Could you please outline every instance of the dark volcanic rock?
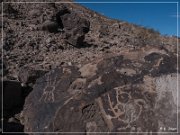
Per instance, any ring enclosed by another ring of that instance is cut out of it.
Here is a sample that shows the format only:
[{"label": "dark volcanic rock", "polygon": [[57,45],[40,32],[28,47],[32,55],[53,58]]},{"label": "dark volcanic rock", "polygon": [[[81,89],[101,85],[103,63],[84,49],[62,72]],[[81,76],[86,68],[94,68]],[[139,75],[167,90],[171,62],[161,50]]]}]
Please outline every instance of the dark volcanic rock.
[{"label": "dark volcanic rock", "polygon": [[40,70],[36,70],[31,68],[25,67],[24,67],[20,69],[18,76],[19,81],[24,84],[31,84],[29,83],[34,84],[35,82],[35,81],[46,73],[48,72],[46,71]]},{"label": "dark volcanic rock", "polygon": [[[128,53],[120,56],[113,56],[106,59],[93,62],[85,65],[79,69],[75,66],[65,67],[55,69],[48,73],[43,77],[37,80],[33,92],[27,97],[24,110],[23,111],[25,131],[32,132],[36,131],[45,132],[122,132],[145,132],[147,131],[160,132],[162,127],[170,126],[174,129],[176,127],[177,105],[176,88],[177,76],[175,75],[176,71],[176,63],[174,61],[171,72],[161,72],[160,62],[167,57],[155,51],[162,57],[153,57],[145,52],[140,55],[146,59],[137,61],[128,58]],[[151,70],[155,69],[159,69],[159,73],[154,76],[152,76]],[[142,72],[145,65],[150,68],[149,72]],[[165,104],[172,108],[169,110],[163,105]],[[150,60],[156,60],[154,63],[149,63]],[[166,115],[166,119],[162,117]]]},{"label": "dark volcanic rock", "polygon": [[59,28],[58,23],[48,20],[47,20],[42,24],[41,29],[47,31],[54,33],[58,32],[58,26]]},{"label": "dark volcanic rock", "polygon": [[70,12],[67,7],[63,6],[60,11],[56,14],[56,20],[58,23],[61,29],[65,28],[64,27],[64,25],[62,21],[61,16],[65,15],[66,14],[70,14]]},{"label": "dark volcanic rock", "polygon": [[[175,132],[177,129],[177,106],[177,91],[177,70],[180,65],[177,65],[178,48],[177,43],[178,37],[161,36],[157,31],[125,22],[110,19],[75,3],[64,3],[48,0],[49,3],[38,3],[43,0],[34,0],[36,3],[3,3],[4,10],[3,19],[3,57],[5,63],[1,63],[1,70],[4,69],[3,74],[5,79],[15,80],[19,79],[20,82],[5,81],[4,89],[6,98],[3,121],[6,126],[4,130],[22,131],[23,125],[25,131],[34,132],[85,132],[89,135],[93,132],[147,132],[147,134],[157,134],[151,132]],[[24,98],[31,92],[24,105]],[[22,121],[15,124],[16,117]],[[22,110],[22,119],[19,114]],[[48,74],[45,72],[51,70]],[[28,2],[31,0],[23,0]],[[12,2],[13,0],[7,0]]]},{"label": "dark volcanic rock", "polygon": [[81,46],[83,43],[85,36],[85,34],[89,32],[90,28],[90,22],[86,19],[77,14],[78,13],[68,11],[67,7],[66,9],[65,7],[64,9],[58,12],[56,16],[56,18],[60,26],[60,27],[64,29],[66,33],[66,36],[67,42],[74,46]]}]

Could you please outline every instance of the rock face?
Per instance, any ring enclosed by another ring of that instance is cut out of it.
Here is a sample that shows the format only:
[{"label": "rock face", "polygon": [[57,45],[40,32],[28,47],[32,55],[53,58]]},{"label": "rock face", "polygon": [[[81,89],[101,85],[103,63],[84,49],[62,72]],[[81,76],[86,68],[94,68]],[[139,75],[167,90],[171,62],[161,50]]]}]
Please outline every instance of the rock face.
[{"label": "rock face", "polygon": [[31,68],[25,67],[23,68],[21,68],[18,75],[18,80],[25,85],[32,84],[34,84],[38,78],[42,76],[46,73],[47,73],[47,71],[37,70]]},{"label": "rock face", "polygon": [[[0,25],[3,30],[3,43],[1,47],[3,59],[1,62],[0,68],[3,73],[4,89],[4,96],[3,121],[4,127],[3,131],[12,132],[22,132],[23,130],[27,132],[82,132],[89,135],[93,132],[110,132],[114,134],[136,132],[147,132],[147,134],[160,134],[155,132],[166,132],[169,134],[177,131],[177,120],[180,121],[177,117],[180,107],[180,100],[178,100],[178,78],[176,73],[179,73],[177,60],[178,48],[177,43],[178,37],[170,37],[164,36],[152,29],[150,29],[119,20],[110,19],[69,0],[70,3],[64,3],[59,0],[46,0],[47,3],[38,3],[45,0],[31,0],[31,3],[3,3],[3,25]],[[15,2],[15,0],[8,0],[8,2]],[[25,2],[30,0],[18,0]]]},{"label": "rock face", "polygon": [[[130,53],[125,53],[121,55],[110,56],[101,60],[86,64],[80,68],[73,66],[66,66],[61,68],[57,68],[51,71],[41,78],[37,80],[33,92],[31,92],[26,101],[23,113],[24,119],[25,131],[30,132],[112,132],[177,132],[177,82],[176,67],[177,69],[176,57],[165,52],[159,48],[152,47],[154,51],[149,52],[143,51],[150,47],[144,47],[141,51],[133,52],[133,58]],[[167,127],[170,127],[172,131],[168,130]],[[170,68],[168,63],[172,63]]]}]

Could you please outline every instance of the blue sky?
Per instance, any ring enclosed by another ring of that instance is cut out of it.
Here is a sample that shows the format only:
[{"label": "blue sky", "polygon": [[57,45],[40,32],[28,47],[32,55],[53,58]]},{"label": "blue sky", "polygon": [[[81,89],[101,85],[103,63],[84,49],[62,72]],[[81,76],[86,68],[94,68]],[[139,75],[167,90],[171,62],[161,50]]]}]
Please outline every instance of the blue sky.
[{"label": "blue sky", "polygon": [[[150,28],[154,28],[154,29],[159,31],[161,34],[166,35],[177,35],[177,3],[80,3],[83,5],[91,9],[111,18],[113,18],[126,21],[132,23],[144,26]],[[74,0],[77,2],[113,2],[148,2],[144,0],[135,1],[131,0],[124,1],[116,0]],[[176,2],[178,1],[168,0],[149,0],[152,2]]]}]

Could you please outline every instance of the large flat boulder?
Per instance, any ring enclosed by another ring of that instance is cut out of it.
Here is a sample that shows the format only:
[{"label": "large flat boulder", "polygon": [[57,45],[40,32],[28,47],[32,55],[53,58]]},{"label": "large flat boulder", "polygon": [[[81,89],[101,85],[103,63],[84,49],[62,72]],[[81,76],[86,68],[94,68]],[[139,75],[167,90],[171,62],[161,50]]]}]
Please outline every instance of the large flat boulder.
[{"label": "large flat boulder", "polygon": [[25,131],[28,132],[177,132],[177,74],[176,76],[177,69],[176,56],[163,51],[158,48],[153,48],[153,51],[146,52],[144,47],[141,51],[129,53],[125,52],[121,55],[111,56],[85,65],[80,68],[73,66],[58,68],[53,70],[37,80],[33,90],[27,98],[23,112]]}]

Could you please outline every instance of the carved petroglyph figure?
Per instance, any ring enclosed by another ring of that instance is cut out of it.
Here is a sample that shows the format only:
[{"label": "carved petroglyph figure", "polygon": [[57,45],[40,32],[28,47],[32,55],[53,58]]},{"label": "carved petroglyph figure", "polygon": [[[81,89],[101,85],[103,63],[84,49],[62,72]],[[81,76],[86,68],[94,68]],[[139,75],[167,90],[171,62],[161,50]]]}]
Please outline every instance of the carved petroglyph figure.
[{"label": "carved petroglyph figure", "polygon": [[[124,125],[125,126],[118,127],[117,130],[124,130],[130,127],[131,123],[135,122],[140,116],[142,112],[143,107],[141,106],[146,103],[145,102],[143,99],[134,99],[132,94],[129,92],[125,90],[125,91],[122,89],[128,89],[132,88],[127,86],[125,87],[118,87],[114,88],[114,89],[113,93],[106,93],[108,94],[104,97],[101,97],[103,98],[107,97],[107,99],[106,99],[109,107],[108,107],[107,111],[109,111],[112,113],[108,113],[108,112],[105,114],[108,119],[108,121],[114,125],[113,123],[113,119],[115,120],[117,119],[121,124],[123,121]],[[111,98],[112,94],[113,96],[115,93],[115,98]],[[104,99],[100,100],[102,101]],[[106,112],[105,109],[104,111]]]},{"label": "carved petroglyph figure", "polygon": [[43,93],[39,101],[44,101],[45,103],[49,103],[54,102],[54,92],[56,88],[57,79],[57,75],[55,73],[55,77],[51,79],[50,78],[50,73],[51,75],[55,72],[53,69],[53,71],[45,75],[46,80],[47,84],[44,89],[43,92]]},{"label": "carved petroglyph figure", "polygon": [[90,105],[86,105],[82,110],[82,115],[81,119],[85,119],[88,120],[94,117],[96,113],[97,109],[96,111],[96,105],[94,104],[88,104]]}]

